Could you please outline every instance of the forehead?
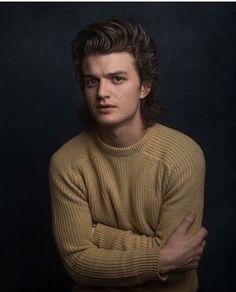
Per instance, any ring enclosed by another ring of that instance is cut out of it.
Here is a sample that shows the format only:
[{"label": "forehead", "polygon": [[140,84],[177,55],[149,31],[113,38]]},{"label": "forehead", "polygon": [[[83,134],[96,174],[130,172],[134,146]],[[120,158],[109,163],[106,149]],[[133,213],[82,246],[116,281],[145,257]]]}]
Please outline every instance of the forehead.
[{"label": "forehead", "polygon": [[134,57],[129,53],[127,52],[116,52],[118,53],[104,54],[98,54],[86,56],[83,60],[82,64],[83,74],[107,74],[113,72],[120,71],[124,71],[128,73],[131,73],[136,70]]}]

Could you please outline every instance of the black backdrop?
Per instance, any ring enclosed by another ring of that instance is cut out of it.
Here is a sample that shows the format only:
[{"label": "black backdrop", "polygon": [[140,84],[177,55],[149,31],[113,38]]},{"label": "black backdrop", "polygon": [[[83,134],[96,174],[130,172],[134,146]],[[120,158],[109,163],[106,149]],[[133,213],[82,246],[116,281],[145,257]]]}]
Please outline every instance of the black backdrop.
[{"label": "black backdrop", "polygon": [[205,152],[207,166],[205,211],[204,224],[209,230],[208,245],[199,271],[201,291],[233,291],[233,278],[235,270],[235,184],[235,165],[233,150],[235,93],[236,53],[236,5],[232,3],[121,3],[0,3],[0,68],[1,76],[0,80],[1,174],[1,224],[0,291],[7,292],[32,291],[36,292],[71,291],[71,282],[60,262],[52,236],[50,222],[50,198],[48,188],[48,164],[51,154],[62,144],[82,129],[77,120],[76,110],[82,97],[74,77],[74,70],[70,54],[70,43],[77,31],[90,22],[116,17],[132,18],[149,30],[155,39],[160,55],[160,82],[162,103],[170,110],[162,122],[189,135],[199,143]]}]

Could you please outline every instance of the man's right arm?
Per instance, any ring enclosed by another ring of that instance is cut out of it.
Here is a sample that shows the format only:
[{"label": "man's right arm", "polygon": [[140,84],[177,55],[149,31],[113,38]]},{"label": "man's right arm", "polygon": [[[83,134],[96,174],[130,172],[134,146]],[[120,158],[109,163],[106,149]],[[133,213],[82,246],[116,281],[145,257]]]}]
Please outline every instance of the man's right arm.
[{"label": "man's right arm", "polygon": [[94,243],[97,247],[102,248],[108,249],[125,250],[145,249],[160,248],[158,243],[155,236],[148,236],[144,234],[137,234],[130,230],[123,230],[110,226],[101,223],[97,223],[94,229],[93,233]]},{"label": "man's right arm", "polygon": [[69,167],[64,166],[62,162],[52,158],[50,165],[50,180],[53,232],[61,258],[69,274],[75,281],[85,285],[104,286],[130,286],[140,284],[152,280],[161,280],[159,273],[159,249],[155,248],[143,250],[119,250],[99,248],[94,244],[91,231],[92,221],[89,206],[86,195],[78,186],[76,182],[77,177]]},{"label": "man's right arm", "polygon": [[[92,221],[88,203],[86,197],[80,189],[76,186],[72,171],[63,169],[57,162],[52,160],[50,167],[50,181],[52,197],[53,231],[62,258],[66,268],[72,277],[77,281],[85,284],[88,283],[94,285],[111,286],[126,286],[135,285],[152,280],[161,280],[165,279],[160,276],[160,272],[168,272],[168,269],[173,267],[173,262],[170,266],[167,255],[161,251],[160,257],[159,255],[160,251],[159,245],[155,248],[130,249],[122,250],[97,247],[94,242],[91,230]],[[141,242],[141,245],[145,244],[150,240],[154,240],[144,236],[130,233],[129,235],[132,239],[134,245],[138,246],[137,242]],[[166,250],[171,251],[175,246],[171,240],[172,245]],[[174,265],[177,270],[182,267],[175,263]],[[181,243],[177,240],[177,245],[181,246]],[[191,251],[189,251],[187,256],[191,256]]]}]

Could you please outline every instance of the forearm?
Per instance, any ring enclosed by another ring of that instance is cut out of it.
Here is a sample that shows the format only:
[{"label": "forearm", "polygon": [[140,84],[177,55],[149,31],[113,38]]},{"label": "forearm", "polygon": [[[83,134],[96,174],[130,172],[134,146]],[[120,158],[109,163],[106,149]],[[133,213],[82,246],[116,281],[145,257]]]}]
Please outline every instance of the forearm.
[{"label": "forearm", "polygon": [[102,286],[128,286],[137,285],[152,280],[156,280],[160,279],[158,275],[158,260],[159,254],[157,249],[155,249],[144,251],[127,251],[107,250],[94,247],[96,246],[89,245],[83,251],[78,249],[73,258],[69,252],[62,255],[64,263],[70,275],[75,281],[85,285]]},{"label": "forearm", "polygon": [[134,250],[138,249],[143,250],[157,248],[159,248],[158,241],[157,243],[156,237],[149,236],[142,234],[137,234],[131,231],[127,231],[119,229],[114,227],[108,226],[104,224],[98,223],[96,226],[94,233],[94,243],[97,247],[102,248],[108,249],[123,250]]},{"label": "forearm", "polygon": [[156,237],[150,237],[143,235],[136,234],[131,231],[126,231],[122,230],[99,223],[97,224],[93,235],[94,243],[100,250],[103,249],[122,251],[129,250],[129,251],[134,250],[151,250],[157,248],[159,251],[159,272],[162,280],[174,281],[178,279],[180,275],[178,276],[174,271],[173,266],[173,262],[171,258],[169,251],[165,247],[161,248],[159,246]]},{"label": "forearm", "polygon": [[[122,250],[97,247],[93,241],[93,235],[89,236],[89,233],[83,235],[76,232],[71,232],[66,226],[76,225],[69,223],[70,218],[66,216],[62,225],[57,224],[53,224],[54,235],[64,264],[69,274],[75,281],[85,285],[100,286],[129,286],[141,284],[148,281],[155,280],[159,281],[166,280],[166,277],[159,273],[159,248],[141,249],[136,249]],[[85,240],[76,240],[80,236]],[[66,234],[67,230],[70,232]]]}]

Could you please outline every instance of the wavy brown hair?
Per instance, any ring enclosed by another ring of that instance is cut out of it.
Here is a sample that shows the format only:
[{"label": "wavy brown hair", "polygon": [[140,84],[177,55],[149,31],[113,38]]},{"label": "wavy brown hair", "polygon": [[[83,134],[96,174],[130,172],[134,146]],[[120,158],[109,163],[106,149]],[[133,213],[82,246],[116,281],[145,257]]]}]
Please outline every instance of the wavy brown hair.
[{"label": "wavy brown hair", "polygon": [[[129,20],[116,19],[103,22],[94,23],[87,26],[77,34],[72,43],[72,54],[75,66],[76,77],[81,87],[82,91],[84,87],[82,75],[82,62],[84,57],[95,54],[109,54],[115,52],[128,52],[134,57],[136,69],[138,73],[141,83],[146,82],[151,83],[151,89],[149,94],[145,98],[141,100],[141,113],[144,124],[147,127],[152,126],[156,121],[158,116],[163,112],[158,97],[159,93],[158,86],[158,57],[154,41],[148,32],[143,29],[141,25]],[[87,123],[92,119],[88,110],[83,109],[80,114]]]}]

